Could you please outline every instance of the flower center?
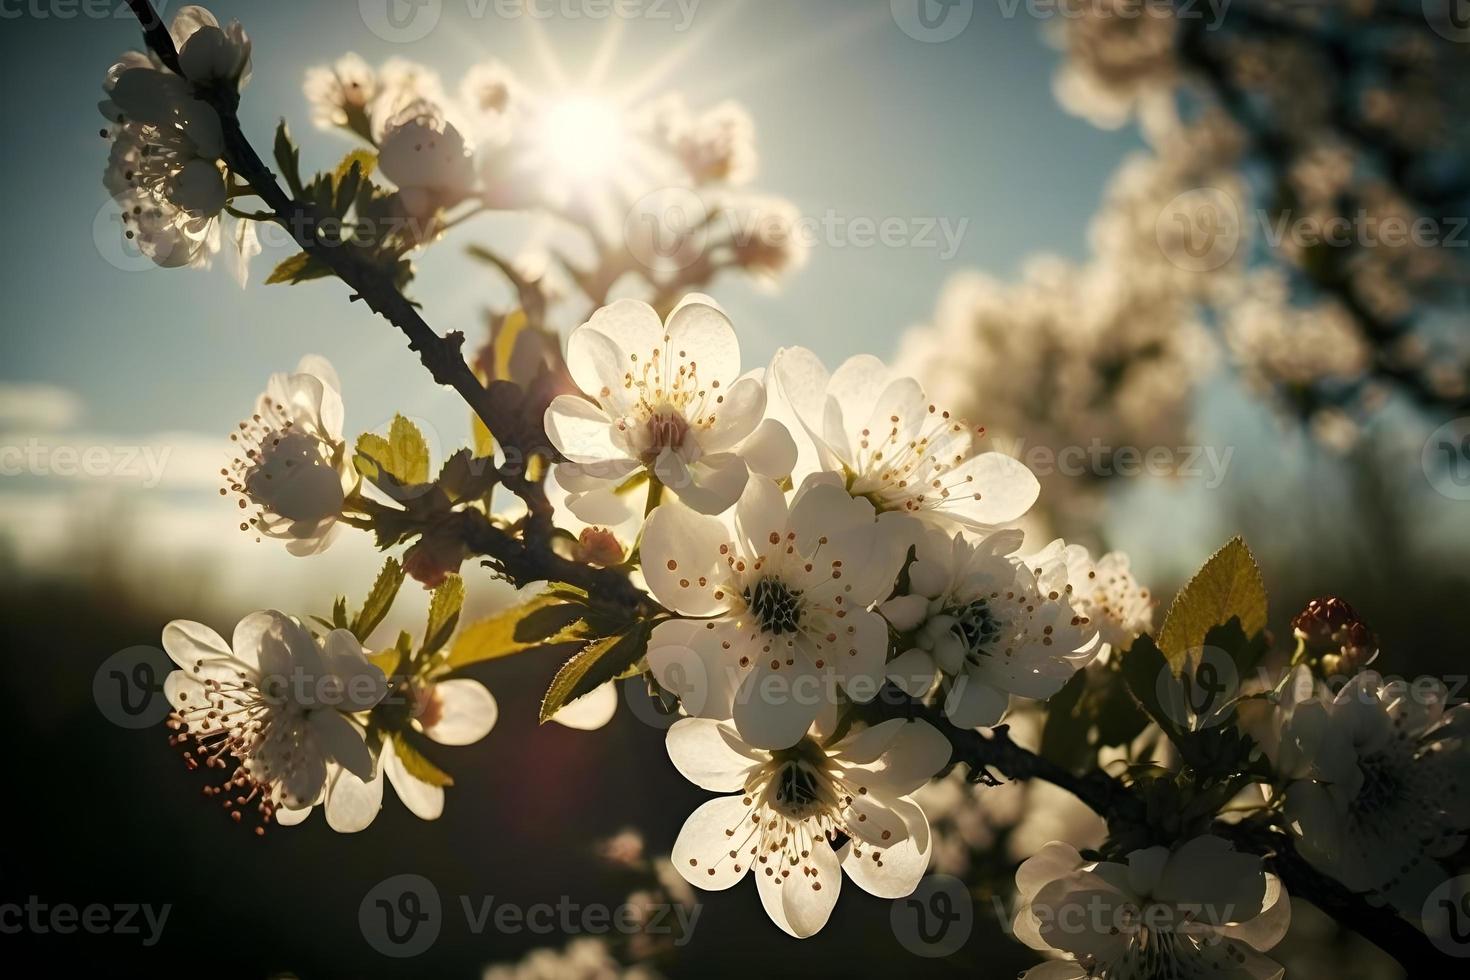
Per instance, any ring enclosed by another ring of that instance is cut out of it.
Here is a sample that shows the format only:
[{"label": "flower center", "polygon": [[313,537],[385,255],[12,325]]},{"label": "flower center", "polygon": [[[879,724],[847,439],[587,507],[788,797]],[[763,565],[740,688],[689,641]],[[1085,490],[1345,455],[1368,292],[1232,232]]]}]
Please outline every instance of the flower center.
[{"label": "flower center", "polygon": [[671,408],[664,408],[650,415],[645,425],[649,445],[644,455],[650,460],[656,460],[664,449],[680,449],[689,430],[689,425],[680,412]]},{"label": "flower center", "polygon": [[809,739],[803,738],[796,746],[774,753],[773,760],[777,768],[771,779],[769,802],[774,809],[791,820],[798,821],[830,809],[834,800],[829,782],[822,769],[824,754],[818,746]]},{"label": "flower center", "polygon": [[800,591],[792,591],[779,579],[765,577],[744,589],[742,595],[748,607],[755,616],[763,631],[776,635],[797,631],[800,617]]},{"label": "flower center", "polygon": [[980,657],[988,655],[988,646],[1000,633],[1002,625],[985,598],[978,598],[963,606],[948,608],[945,612],[956,619],[950,631],[965,645],[967,658],[973,663],[978,663]]}]

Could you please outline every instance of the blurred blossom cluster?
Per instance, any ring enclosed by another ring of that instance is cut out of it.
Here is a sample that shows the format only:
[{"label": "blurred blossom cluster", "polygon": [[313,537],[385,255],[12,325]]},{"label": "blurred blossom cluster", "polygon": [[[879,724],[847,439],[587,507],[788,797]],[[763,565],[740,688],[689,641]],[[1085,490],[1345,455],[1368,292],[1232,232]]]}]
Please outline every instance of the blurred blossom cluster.
[{"label": "blurred blossom cluster", "polygon": [[[1433,414],[1455,413],[1470,403],[1470,347],[1457,324],[1464,314],[1470,196],[1463,123],[1470,57],[1417,12],[1405,17],[1380,3],[1287,4],[1243,2],[1209,11],[1120,0],[1080,6],[1048,25],[1065,58],[1055,80],[1061,106],[1104,128],[1136,122],[1149,148],[1126,159],[1112,176],[1090,230],[1091,257],[1080,263],[1034,256],[1014,282],[966,272],[947,284],[930,323],[909,333],[901,348],[903,365],[999,437],[1058,452],[1076,446],[1147,447],[1185,444],[1196,391],[1223,352],[1245,384],[1309,426],[1323,444],[1345,450],[1356,440],[1363,418],[1397,391]],[[1105,472],[1043,476],[1052,513],[1097,499]]]},{"label": "blurred blossom cluster", "polygon": [[425,230],[423,240],[481,210],[530,212],[538,220],[519,254],[500,256],[478,246],[471,253],[503,272],[536,327],[545,305],[578,292],[596,307],[631,277],[655,306],[665,311],[688,289],[704,286],[724,271],[741,270],[763,283],[773,282],[805,261],[805,245],[791,230],[798,217],[793,204],[749,188],[758,172],[755,126],[745,108],[729,100],[707,108],[691,107],[679,93],[666,93],[641,102],[587,88],[541,91],[496,60],[473,65],[451,92],[433,68],[394,57],[376,69],[352,53],[307,72],[304,89],[316,126],[351,134],[377,148],[379,170],[402,190],[407,213]]},{"label": "blurred blossom cluster", "polygon": [[[1082,264],[1049,255],[1030,258],[1017,282],[1004,282],[980,273],[959,274],[943,289],[931,324],[911,330],[900,344],[900,363],[967,416],[983,420],[990,435],[1028,460],[1027,452],[1044,451],[1051,460],[1071,447],[1180,447],[1188,442],[1193,393],[1217,359],[1216,345],[1200,318],[1200,303],[1223,287],[1219,279],[1191,274],[1168,263],[1156,243],[1155,214],[1190,185],[1191,162],[1212,158],[1229,136],[1205,124],[1187,128],[1158,125],[1156,153],[1130,157],[1112,178],[1103,208],[1090,225],[1093,255]],[[1041,472],[1049,513],[1071,508],[1092,499],[1104,473],[1070,474]]]},{"label": "blurred blossom cluster", "polygon": [[[1308,419],[1318,413],[1359,416],[1381,404],[1383,391],[1399,392],[1437,415],[1470,405],[1470,357],[1463,331],[1448,337],[1432,326],[1445,312],[1464,317],[1470,180],[1466,164],[1470,53],[1449,3],[1402,4],[1386,0],[1342,0],[1321,4],[1241,0],[1219,9],[1117,1],[1082,5],[1050,26],[1066,58],[1055,82],[1062,107],[1101,126],[1116,127],[1138,118],[1148,134],[1151,118],[1179,113],[1216,133],[1214,152],[1181,160],[1184,187],[1225,192],[1223,198],[1184,209],[1183,232],[1208,236],[1225,220],[1239,257],[1198,270],[1196,278],[1236,280],[1244,264],[1275,263],[1271,277],[1202,287],[1196,296],[1220,310],[1232,356],[1253,383],[1280,389],[1282,406]],[[1179,148],[1150,136],[1162,160],[1179,158]],[[1144,217],[1173,220],[1163,197]],[[1160,235],[1162,251],[1179,258]]]}]

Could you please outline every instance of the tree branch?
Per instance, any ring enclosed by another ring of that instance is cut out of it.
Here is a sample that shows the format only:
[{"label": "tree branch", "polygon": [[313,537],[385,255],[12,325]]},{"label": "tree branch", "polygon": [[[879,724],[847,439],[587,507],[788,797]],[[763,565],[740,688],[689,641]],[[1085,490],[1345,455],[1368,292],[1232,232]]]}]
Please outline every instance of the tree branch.
[{"label": "tree branch", "polygon": [[[245,181],[267,206],[274,218],[307,254],[324,264],[376,313],[403,332],[435,382],[455,390],[500,442],[503,449],[520,457],[499,470],[499,481],[527,503],[528,513],[523,542],[487,524],[469,545],[488,557],[519,585],[542,579],[567,582],[584,589],[599,600],[632,604],[645,600],[622,574],[562,558],[550,549],[551,508],[540,482],[531,477],[531,458],[555,459],[555,452],[513,418],[521,398],[519,387],[506,381],[483,386],[463,357],[464,334],[456,331],[440,337],[384,272],[345,243],[318,235],[324,224],[312,206],[291,200],[244,134],[238,118],[238,94],[231,86],[198,92],[218,113],[224,138],[224,159],[231,172]],[[149,0],[128,0],[129,6],[143,26],[145,41],[164,65],[180,74],[178,54],[174,42]]]}]

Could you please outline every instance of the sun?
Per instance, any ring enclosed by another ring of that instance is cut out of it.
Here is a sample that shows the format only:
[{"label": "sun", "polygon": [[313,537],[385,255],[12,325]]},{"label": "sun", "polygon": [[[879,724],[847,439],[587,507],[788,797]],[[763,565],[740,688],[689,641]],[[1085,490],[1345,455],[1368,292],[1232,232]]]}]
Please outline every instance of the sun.
[{"label": "sun", "polygon": [[541,156],[550,170],[559,178],[583,189],[603,184],[623,170],[628,161],[629,137],[622,111],[612,100],[586,94],[574,93],[558,98],[546,111],[538,128],[536,142]]}]

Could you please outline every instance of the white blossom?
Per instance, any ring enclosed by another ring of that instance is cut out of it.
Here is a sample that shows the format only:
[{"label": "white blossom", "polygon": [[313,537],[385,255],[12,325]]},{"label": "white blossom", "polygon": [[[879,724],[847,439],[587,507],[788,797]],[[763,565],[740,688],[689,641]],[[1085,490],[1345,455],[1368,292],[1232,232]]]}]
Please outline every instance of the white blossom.
[{"label": "white blossom", "polygon": [[871,607],[890,592],[911,540],[910,520],[890,514],[880,521],[867,501],[849,497],[839,484],[815,475],[803,483],[789,504],[774,483],[753,477],[736,507],[733,525],[667,503],[649,518],[642,545],[643,572],[654,598],[682,617],[655,626],[646,659],[658,683],[678,695],[690,715],[732,719],[746,742],[779,749],[797,742],[815,720],[835,714],[841,694],[864,703],[875,697],[882,684],[888,644],[887,624]]},{"label": "white blossom", "polygon": [[650,478],[679,497],[683,503],[705,514],[725,512],[738,499],[751,473],[774,477],[789,475],[796,449],[783,425],[765,417],[766,390],[758,376],[740,374],[740,347],[727,316],[705,296],[688,296],[662,324],[652,307],[636,300],[622,300],[601,309],[570,335],[566,363],[575,382],[590,398],[563,394],[552,401],[544,416],[548,438],[567,461],[555,467],[554,478],[569,494],[566,505],[587,523],[606,526],[624,523],[640,504],[629,491]]},{"label": "white blossom", "polygon": [[238,493],[240,509],[254,508],[254,512],[241,526],[244,531],[288,541],[287,550],[296,555],[313,555],[328,547],[337,531],[346,497],[359,483],[342,431],[344,410],[337,373],[323,357],[305,356],[293,374],[273,373],[252,414],[230,435],[238,454],[224,474],[229,484],[220,493]]},{"label": "white blossom", "polygon": [[[795,938],[809,938],[824,926],[838,898],[843,872],[865,891],[887,899],[910,894],[927,868],[930,852],[929,822],[910,796],[948,762],[951,746],[939,732],[925,722],[895,719],[855,731],[832,743],[813,733],[788,748],[772,752],[746,743],[730,723],[692,717],[676,722],[667,735],[668,754],[683,775],[706,790],[733,794],[707,802],[694,811],[679,833],[671,857],[674,866],[691,884],[706,890],[727,890],[753,870],[762,904],[772,921]],[[839,834],[849,839],[837,850],[831,844]]]},{"label": "white blossom", "polygon": [[1460,850],[1470,826],[1470,787],[1463,776],[1470,765],[1470,706],[1448,707],[1448,692],[1440,682],[1389,682],[1368,670],[1351,679],[1335,696],[1298,673],[1278,714],[1282,737],[1273,755],[1277,773],[1286,780],[1284,810],[1304,857],[1354,891],[1373,892],[1410,916],[1418,917],[1428,893],[1448,876],[1440,860]]},{"label": "white blossom", "polygon": [[908,591],[884,602],[879,610],[910,645],[888,667],[889,679],[917,697],[928,693],[938,669],[948,680],[943,711],[952,723],[961,728],[995,725],[1007,710],[1011,696],[1042,700],[1054,694],[1096,654],[1095,630],[1076,605],[1065,562],[1058,557],[1030,566],[1015,553],[1021,543],[1020,531],[995,531],[975,541],[931,527],[917,540],[915,561],[908,568]]},{"label": "white blossom", "polygon": [[379,93],[376,73],[359,55],[349,53],[337,59],[332,65],[313,67],[307,70],[303,85],[303,92],[311,109],[313,123],[320,129],[346,128],[368,139],[372,136],[371,108]]},{"label": "white blossom", "polygon": [[1017,460],[998,452],[980,452],[975,443],[983,433],[930,402],[920,384],[912,378],[897,375],[876,358],[864,354],[849,359],[830,375],[813,352],[795,346],[779,351],[772,362],[770,376],[815,447],[819,468],[840,472],[851,495],[869,500],[879,512],[904,512],[941,528],[982,531],[1018,519],[1032,506],[1040,490],[1035,476]]},{"label": "white blossom", "polygon": [[1014,919],[1014,936],[1029,947],[1062,959],[1026,971],[1025,980],[1151,980],[1158,977],[1227,977],[1242,980],[1281,980],[1285,970],[1263,954],[1282,939],[1290,923],[1290,902],[1278,878],[1264,871],[1259,856],[1235,851],[1229,842],[1216,836],[1200,836],[1171,849],[1159,846],[1129,852],[1121,861],[1086,862],[1071,845],[1053,841],[1018,869],[1016,877],[1020,907]]},{"label": "white blossom", "polygon": [[295,810],[321,802],[327,790],[329,771],[343,770],[364,781],[372,775],[373,759],[360,730],[348,716],[372,708],[386,693],[386,678],[367,658],[355,637],[346,630],[333,630],[320,642],[299,623],[276,611],[263,611],[239,621],[230,644],[202,624],[179,620],[166,625],[162,645],[180,669],[167,677],[163,690],[173,710],[170,723],[190,765],[225,771],[226,783],[211,790],[238,819],[242,807],[253,806],[266,822],[281,808]]}]

